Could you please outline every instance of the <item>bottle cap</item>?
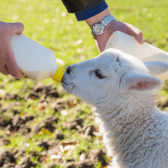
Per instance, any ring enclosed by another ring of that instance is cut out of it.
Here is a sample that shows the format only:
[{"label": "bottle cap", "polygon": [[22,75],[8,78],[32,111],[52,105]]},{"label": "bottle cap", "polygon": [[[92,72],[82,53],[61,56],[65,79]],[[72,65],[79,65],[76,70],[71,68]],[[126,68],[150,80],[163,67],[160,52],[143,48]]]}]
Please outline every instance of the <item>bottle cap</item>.
[{"label": "bottle cap", "polygon": [[64,74],[64,68],[62,67],[58,67],[55,73],[52,78],[52,79],[58,83],[60,83],[62,78]]}]

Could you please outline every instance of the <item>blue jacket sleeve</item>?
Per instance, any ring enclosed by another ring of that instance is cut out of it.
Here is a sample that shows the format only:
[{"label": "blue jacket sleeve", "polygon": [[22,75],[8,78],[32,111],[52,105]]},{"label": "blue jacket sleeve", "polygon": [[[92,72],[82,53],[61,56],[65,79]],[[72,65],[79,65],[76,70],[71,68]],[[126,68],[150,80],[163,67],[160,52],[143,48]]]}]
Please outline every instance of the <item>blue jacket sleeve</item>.
[{"label": "blue jacket sleeve", "polygon": [[108,6],[106,2],[104,0],[102,3],[90,8],[77,12],[75,14],[78,21],[82,21],[94,16],[98,14],[108,8]]}]

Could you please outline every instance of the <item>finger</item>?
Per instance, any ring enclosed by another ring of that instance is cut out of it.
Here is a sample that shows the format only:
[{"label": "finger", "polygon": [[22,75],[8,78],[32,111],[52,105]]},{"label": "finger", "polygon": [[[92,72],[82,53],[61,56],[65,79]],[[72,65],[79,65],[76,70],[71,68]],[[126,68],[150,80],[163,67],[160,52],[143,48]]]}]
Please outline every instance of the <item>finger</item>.
[{"label": "finger", "polygon": [[8,62],[7,66],[8,70],[12,76],[16,78],[16,79],[20,79],[24,77],[24,75],[20,70],[16,62],[14,57],[11,57],[9,61]]},{"label": "finger", "polygon": [[4,58],[4,54],[1,53],[0,58],[0,72],[4,75],[8,75],[9,73],[8,69],[7,68],[6,60]]},{"label": "finger", "polygon": [[10,74],[14,77],[18,79],[20,79],[24,77],[24,75],[20,70],[18,66],[14,57],[14,55],[10,45],[9,44],[9,48],[6,50],[8,51],[5,55],[5,60],[7,67],[8,70]]},{"label": "finger", "polygon": [[16,34],[21,35],[24,29],[24,25],[22,23],[18,22],[14,23],[10,23],[11,28],[12,30],[12,34]]},{"label": "finger", "polygon": [[145,43],[144,42],[143,37],[143,33],[141,32],[138,34],[139,35],[135,37],[137,41],[141,44]]},{"label": "finger", "polygon": [[9,72],[6,65],[4,66],[0,66],[1,67],[0,72],[4,75],[9,75]]},{"label": "finger", "polygon": [[130,24],[126,23],[125,22],[126,28],[126,33],[129,35],[134,36],[137,41],[142,44],[144,42],[143,37],[143,33],[137,28]]}]

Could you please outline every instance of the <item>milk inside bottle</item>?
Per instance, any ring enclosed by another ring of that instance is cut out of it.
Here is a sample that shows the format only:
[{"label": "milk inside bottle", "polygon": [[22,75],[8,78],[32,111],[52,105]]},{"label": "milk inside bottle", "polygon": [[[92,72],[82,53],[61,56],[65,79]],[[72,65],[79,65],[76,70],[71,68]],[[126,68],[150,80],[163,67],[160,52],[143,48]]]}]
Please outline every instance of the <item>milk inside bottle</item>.
[{"label": "milk inside bottle", "polygon": [[[119,31],[115,31],[111,36],[108,41],[106,45],[105,49],[112,48],[118,49],[126,53],[134,56],[144,62],[153,61],[160,61],[167,62],[168,64],[168,53],[160,49],[149,44],[144,42],[144,44],[139,44],[135,39],[135,38],[124,33]],[[155,77],[157,77],[164,81],[168,79],[168,72],[166,72],[162,74]]]},{"label": "milk inside bottle", "polygon": [[43,80],[47,78],[53,78],[56,82],[60,82],[64,73],[62,68],[57,66],[56,60],[55,53],[51,50],[43,46],[27,37],[23,35],[16,35],[16,34],[12,37],[11,42],[11,43],[14,54],[15,59],[19,67],[23,74],[34,80],[39,81]]}]

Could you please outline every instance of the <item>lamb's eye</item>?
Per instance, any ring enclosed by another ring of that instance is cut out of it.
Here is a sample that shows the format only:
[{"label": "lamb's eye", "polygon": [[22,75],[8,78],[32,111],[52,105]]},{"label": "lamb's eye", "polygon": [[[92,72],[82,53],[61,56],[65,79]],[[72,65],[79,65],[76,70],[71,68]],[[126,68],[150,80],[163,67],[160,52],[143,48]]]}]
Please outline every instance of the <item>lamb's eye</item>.
[{"label": "lamb's eye", "polygon": [[100,79],[106,78],[105,77],[100,70],[101,69],[97,69],[96,71],[95,69],[95,75]]}]

